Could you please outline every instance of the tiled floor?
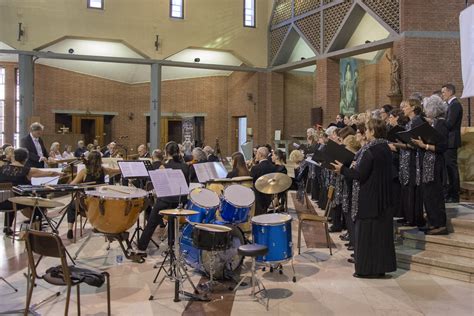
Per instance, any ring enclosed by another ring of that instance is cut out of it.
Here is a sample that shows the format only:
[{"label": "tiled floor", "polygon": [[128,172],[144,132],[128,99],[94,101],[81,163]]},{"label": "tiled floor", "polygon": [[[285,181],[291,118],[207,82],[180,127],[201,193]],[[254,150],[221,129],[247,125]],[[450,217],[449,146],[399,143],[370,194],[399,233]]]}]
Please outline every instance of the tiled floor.
[{"label": "tiled floor", "polygon": [[[284,274],[258,271],[268,291],[269,303],[269,311],[261,304],[251,301],[248,295],[250,291],[249,287],[242,287],[235,296],[218,294],[213,296],[213,301],[196,306],[185,300],[177,303],[173,303],[173,285],[166,280],[155,295],[155,301],[148,301],[149,297],[156,287],[152,282],[157,270],[152,267],[162,259],[159,251],[154,250],[143,265],[126,261],[119,266],[115,262],[117,243],[113,242],[111,251],[106,251],[107,245],[101,237],[93,238],[77,260],[78,264],[105,270],[111,274],[112,309],[113,315],[179,315],[183,314],[232,315],[412,315],[474,315],[474,284],[466,283],[420,273],[400,270],[392,274],[391,278],[380,280],[357,279],[352,277],[353,267],[347,260],[349,254],[335,233],[331,236],[337,246],[333,256],[329,256],[328,248],[302,249],[303,253],[294,257],[294,265],[296,270],[297,282],[291,282],[292,272],[290,264],[284,266]],[[26,281],[24,276],[26,261],[23,242],[16,242],[13,247],[11,240],[4,238],[0,244],[0,274],[20,290],[16,294],[0,280],[0,312],[15,308],[24,308]],[[106,295],[105,288],[98,289],[83,285],[81,291],[82,315],[106,315]],[[65,294],[41,307],[37,311],[43,315],[59,315],[63,313]],[[40,281],[34,291],[33,302],[36,302],[55,292],[57,288]],[[85,239],[81,239],[75,245],[65,241],[68,250],[73,254]],[[73,292],[70,314],[75,316],[75,292]],[[293,239],[296,245],[297,222],[293,220]],[[44,267],[56,264],[53,260],[47,259],[40,265]],[[201,279],[201,275],[189,270],[196,283]],[[290,198],[290,213],[296,217]],[[65,233],[65,224],[60,232]]]}]

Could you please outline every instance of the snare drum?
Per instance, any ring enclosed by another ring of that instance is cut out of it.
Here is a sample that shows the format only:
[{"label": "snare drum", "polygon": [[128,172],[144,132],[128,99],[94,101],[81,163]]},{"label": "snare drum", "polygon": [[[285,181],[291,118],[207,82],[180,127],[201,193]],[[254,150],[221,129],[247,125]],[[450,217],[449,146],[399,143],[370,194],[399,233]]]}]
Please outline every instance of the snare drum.
[{"label": "snare drum", "polygon": [[252,225],[253,243],[265,245],[268,247],[268,253],[264,256],[257,257],[256,260],[260,262],[271,263],[280,263],[285,262],[292,258],[293,255],[292,250],[292,234],[291,225],[292,219],[290,215],[282,214],[264,214],[252,218]]},{"label": "snare drum", "polygon": [[255,201],[255,196],[253,191],[249,188],[238,184],[234,184],[227,187],[224,191],[223,198],[221,204],[221,209],[220,214],[222,218],[226,221],[230,223],[242,223],[247,221],[250,210]]},{"label": "snare drum", "polygon": [[219,206],[219,199],[218,195],[214,192],[210,190],[203,188],[196,188],[191,191],[189,195],[189,200],[187,205],[187,209],[191,209],[199,212],[199,214],[193,215],[188,217],[189,222],[204,223],[208,223],[212,222],[215,218],[215,213]]},{"label": "snare drum", "polygon": [[86,198],[85,202],[87,209],[87,217],[93,227],[99,231],[105,233],[113,234],[125,232],[136,223],[138,217],[143,208],[147,194],[145,190],[129,187],[108,185],[100,187],[96,190],[90,191],[85,191]]}]

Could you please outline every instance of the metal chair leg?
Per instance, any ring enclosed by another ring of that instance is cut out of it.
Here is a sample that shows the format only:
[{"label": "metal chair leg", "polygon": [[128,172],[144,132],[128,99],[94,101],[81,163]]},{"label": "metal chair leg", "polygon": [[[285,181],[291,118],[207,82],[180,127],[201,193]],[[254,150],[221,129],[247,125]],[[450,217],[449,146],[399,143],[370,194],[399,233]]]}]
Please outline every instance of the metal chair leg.
[{"label": "metal chair leg", "polygon": [[36,278],[32,277],[28,276],[29,280],[28,285],[27,291],[28,290],[27,294],[26,305],[24,312],[24,316],[26,316],[29,314],[30,306],[31,301],[34,287],[35,279]]},{"label": "metal chair leg", "polygon": [[107,288],[107,314],[110,316],[111,314],[111,308],[110,299],[111,301],[110,292],[110,276],[108,272],[104,272],[105,276],[106,276]]},{"label": "metal chair leg", "polygon": [[301,242],[302,225],[303,221],[301,220],[299,220],[298,231],[298,240],[297,245],[298,249],[298,253],[300,256]]},{"label": "metal chair leg", "polygon": [[76,288],[77,292],[77,308],[78,316],[80,316],[81,312],[80,305],[80,284],[77,284]]},{"label": "metal chair leg", "polygon": [[328,227],[328,223],[326,222],[324,223],[325,231],[326,235],[327,245],[330,251],[330,255],[332,256],[332,249],[330,241],[330,237]]},{"label": "metal chair leg", "polygon": [[63,315],[68,316],[69,302],[70,301],[71,287],[69,284],[67,287],[67,293],[65,307],[65,314]]}]

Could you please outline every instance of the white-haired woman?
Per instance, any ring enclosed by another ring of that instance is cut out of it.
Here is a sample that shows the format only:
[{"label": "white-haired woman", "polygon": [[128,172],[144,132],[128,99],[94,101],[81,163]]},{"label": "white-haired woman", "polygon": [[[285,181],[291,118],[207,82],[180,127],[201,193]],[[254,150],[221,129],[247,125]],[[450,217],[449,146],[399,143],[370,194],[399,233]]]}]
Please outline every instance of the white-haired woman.
[{"label": "white-haired woman", "polygon": [[[60,143],[58,142],[53,142],[51,145],[49,155],[48,163],[51,165],[55,166],[56,164],[57,163],[53,163],[57,160],[61,160],[63,159],[62,155],[60,151]],[[59,163],[58,167],[62,167],[64,165],[60,164]]]},{"label": "white-haired woman", "polygon": [[202,148],[198,147],[197,147],[192,150],[193,161],[192,159],[189,170],[189,182],[193,183],[197,183],[200,181],[197,177],[197,175],[193,165],[196,164],[203,163],[207,162],[207,158],[205,153]]},{"label": "white-haired woman", "polygon": [[421,139],[412,141],[423,150],[423,157],[421,167],[421,181],[423,201],[427,216],[428,222],[426,226],[422,228],[426,234],[433,235],[443,235],[448,233],[446,226],[446,213],[443,189],[444,158],[443,154],[446,150],[448,145],[447,143],[449,130],[444,117],[447,111],[447,106],[440,97],[435,94],[423,100],[423,106],[427,121],[443,136],[443,140],[435,144],[425,144]]},{"label": "white-haired woman", "polygon": [[50,158],[54,160],[58,160],[62,159],[62,156],[60,150],[60,143],[58,142],[53,142],[51,145],[49,155]]}]

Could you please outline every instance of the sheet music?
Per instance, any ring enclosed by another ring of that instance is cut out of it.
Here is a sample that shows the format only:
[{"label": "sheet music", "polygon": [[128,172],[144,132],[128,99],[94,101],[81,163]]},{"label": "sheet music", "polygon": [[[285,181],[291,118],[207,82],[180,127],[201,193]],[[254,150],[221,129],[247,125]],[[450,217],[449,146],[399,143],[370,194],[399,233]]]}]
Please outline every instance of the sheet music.
[{"label": "sheet music", "polygon": [[[45,184],[54,185],[58,184],[59,179],[60,177],[58,176],[54,176],[56,177],[35,177],[31,178],[31,184],[34,185],[41,185]],[[44,168],[40,170],[46,171],[50,171],[61,172],[62,170],[62,168]]]},{"label": "sheet music", "polygon": [[119,161],[118,164],[121,171],[123,177],[126,178],[149,177],[148,172],[143,161]]},{"label": "sheet music", "polygon": [[208,162],[206,163],[202,163],[194,164],[193,166],[196,172],[197,177],[200,183],[204,183],[212,179],[221,179],[226,178],[228,172],[222,162]]},{"label": "sheet music", "polygon": [[152,170],[149,173],[155,192],[157,197],[164,197],[171,196],[188,195],[189,189],[186,180],[182,171],[180,170],[168,169],[164,169]]}]

